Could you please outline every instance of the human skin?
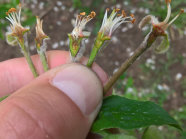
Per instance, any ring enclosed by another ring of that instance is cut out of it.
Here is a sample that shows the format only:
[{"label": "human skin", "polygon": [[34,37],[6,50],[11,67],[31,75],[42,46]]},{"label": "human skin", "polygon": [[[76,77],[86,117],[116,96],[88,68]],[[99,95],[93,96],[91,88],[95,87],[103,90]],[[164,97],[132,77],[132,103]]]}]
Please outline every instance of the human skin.
[{"label": "human skin", "polygon": [[[80,64],[73,64],[75,63],[68,64],[70,61],[69,53],[65,51],[51,51],[47,53],[49,67],[52,69],[44,74],[38,55],[32,57],[34,64],[40,75],[35,80],[24,58],[18,58],[0,62],[0,96],[9,95],[9,97],[0,103],[0,139],[25,139],[23,138],[32,139],[41,139],[45,138],[58,139],[64,138],[73,139],[82,139],[86,137],[95,118],[101,106],[103,95],[103,86],[108,79],[107,75],[97,64],[93,64],[92,70]],[[81,63],[86,63],[87,59],[83,57]]]}]

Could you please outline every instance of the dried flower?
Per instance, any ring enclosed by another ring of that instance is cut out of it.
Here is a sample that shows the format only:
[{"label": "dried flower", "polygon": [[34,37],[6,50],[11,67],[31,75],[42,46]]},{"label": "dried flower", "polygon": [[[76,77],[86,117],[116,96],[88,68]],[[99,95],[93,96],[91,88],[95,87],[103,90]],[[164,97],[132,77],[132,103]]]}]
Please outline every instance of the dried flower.
[{"label": "dried flower", "polygon": [[40,47],[42,44],[44,39],[49,38],[44,32],[42,27],[43,23],[43,20],[39,20],[41,19],[37,16],[36,15],[37,20],[36,29],[36,39],[35,37],[37,47]]},{"label": "dried flower", "polygon": [[108,36],[111,37],[112,33],[123,23],[127,23],[129,22],[134,23],[135,21],[134,15],[132,14],[129,16],[128,17],[123,9],[121,12],[121,14],[117,13],[121,10],[119,9],[114,9],[108,18],[108,13],[109,9],[107,7],[103,20],[102,25],[99,31],[100,32],[104,34],[104,36]]},{"label": "dried flower", "polygon": [[152,25],[153,30],[156,30],[156,34],[163,37],[161,44],[155,48],[155,52],[158,53],[163,53],[167,51],[169,47],[169,38],[167,32],[166,34],[166,29],[183,13],[184,13],[184,11],[182,8],[180,11],[169,23],[169,21],[171,14],[171,0],[165,0],[165,1],[167,5],[167,15],[165,19],[163,20],[165,21],[159,22],[158,20],[155,16],[151,15],[148,15],[143,18],[139,24],[139,28],[141,29],[149,23]]},{"label": "dried flower", "polygon": [[11,30],[11,32],[9,34],[13,36],[19,38],[17,39],[21,40],[23,39],[23,35],[28,31],[29,31],[29,28],[24,28],[21,24],[21,20],[20,22],[21,18],[21,4],[19,4],[19,10],[18,10],[14,8],[9,9],[7,13],[6,11],[7,16],[6,19],[8,19],[10,21],[11,25],[10,24]]},{"label": "dried flower", "polygon": [[43,25],[43,20],[39,20],[41,19],[37,16],[36,15],[37,20],[36,29],[36,39],[35,37],[37,51],[40,57],[40,59],[42,63],[44,71],[48,71],[49,69],[48,63],[47,61],[46,50],[47,48],[46,41],[49,37],[45,34],[42,27]]}]

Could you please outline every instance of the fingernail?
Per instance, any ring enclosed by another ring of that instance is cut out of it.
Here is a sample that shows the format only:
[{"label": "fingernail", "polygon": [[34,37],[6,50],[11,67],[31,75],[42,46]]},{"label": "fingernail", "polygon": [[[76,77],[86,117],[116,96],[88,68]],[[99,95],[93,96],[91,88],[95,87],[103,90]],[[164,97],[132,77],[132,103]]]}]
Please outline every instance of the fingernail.
[{"label": "fingernail", "polygon": [[68,96],[77,106],[85,116],[90,116],[94,118],[97,114],[99,108],[102,101],[102,96],[103,92],[101,83],[97,76],[89,69],[86,67],[79,64],[70,64],[70,65],[66,67],[61,69],[61,71],[57,72],[55,76],[52,80],[51,84],[60,90]]}]

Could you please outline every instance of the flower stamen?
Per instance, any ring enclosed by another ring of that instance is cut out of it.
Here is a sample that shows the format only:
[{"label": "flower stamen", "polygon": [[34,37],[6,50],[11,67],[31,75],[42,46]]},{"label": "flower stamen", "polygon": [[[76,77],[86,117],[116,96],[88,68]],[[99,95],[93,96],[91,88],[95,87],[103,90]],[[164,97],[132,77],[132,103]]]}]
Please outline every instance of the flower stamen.
[{"label": "flower stamen", "polygon": [[124,10],[122,10],[122,14],[124,18],[125,17],[127,16]]},{"label": "flower stamen", "polygon": [[133,25],[135,23],[136,19],[134,18],[131,22]]},{"label": "flower stamen", "polygon": [[18,11],[14,8],[10,8],[8,11],[7,13],[6,11],[6,15],[9,15],[11,13],[16,13]]},{"label": "flower stamen", "polygon": [[166,0],[167,6],[167,15],[164,21],[162,22],[166,24],[168,21],[170,17],[171,13],[171,4],[170,6],[171,0]]},{"label": "flower stamen", "polygon": [[78,39],[78,37],[83,37],[87,35],[83,33],[86,33],[82,31],[87,23],[96,16],[96,14],[93,10],[89,15],[86,16],[86,13],[84,12],[81,13],[77,16],[75,26],[71,34],[74,38]]},{"label": "flower stamen", "polygon": [[179,13],[168,23],[168,26],[170,26],[180,15],[184,13],[184,9],[181,9]]},{"label": "flower stamen", "polygon": [[135,21],[134,15],[132,14],[129,16],[128,17],[123,9],[121,12],[122,13],[117,13],[121,10],[117,8],[114,8],[109,17],[108,17],[107,13],[108,15],[108,9],[106,10],[105,15],[103,20],[102,25],[99,32],[103,33],[105,36],[110,37],[111,37],[112,34],[116,29],[117,28],[123,23],[125,23],[129,22],[134,23]]},{"label": "flower stamen", "polygon": [[10,25],[12,32],[10,34],[15,37],[19,38],[20,40],[24,38],[23,37],[24,33],[28,31],[29,30],[28,28],[24,28],[21,24],[21,4],[19,4],[19,10],[18,10],[15,8],[10,8],[6,13],[7,15],[6,19],[10,21],[11,25]]},{"label": "flower stamen", "polygon": [[121,10],[118,8],[116,8],[115,11],[118,12]]},{"label": "flower stamen", "polygon": [[172,2],[170,1],[172,0],[165,0],[165,1],[167,4]]},{"label": "flower stamen", "polygon": [[83,12],[79,14],[82,16],[85,16],[86,14],[87,13]]}]

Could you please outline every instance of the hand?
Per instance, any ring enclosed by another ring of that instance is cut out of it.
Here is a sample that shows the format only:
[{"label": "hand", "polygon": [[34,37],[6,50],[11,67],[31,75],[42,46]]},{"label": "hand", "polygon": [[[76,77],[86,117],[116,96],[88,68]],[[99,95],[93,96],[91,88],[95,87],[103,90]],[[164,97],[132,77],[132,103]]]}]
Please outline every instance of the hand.
[{"label": "hand", "polygon": [[[10,93],[12,94],[6,99],[0,103],[0,139],[42,139],[46,138],[53,139],[85,139],[96,116],[100,108],[102,102],[103,92],[102,87],[106,82],[108,78],[104,71],[94,63],[93,68],[97,75],[86,67],[79,64],[66,64],[69,60],[69,53],[62,51],[52,51],[47,54],[50,67],[55,68],[47,72],[34,79],[24,58],[19,58],[5,61],[0,63],[0,95],[1,97]],[[41,64],[38,56],[33,56],[33,60],[36,67],[40,74],[43,73]],[[85,63],[86,59],[82,59],[82,63]]]}]

